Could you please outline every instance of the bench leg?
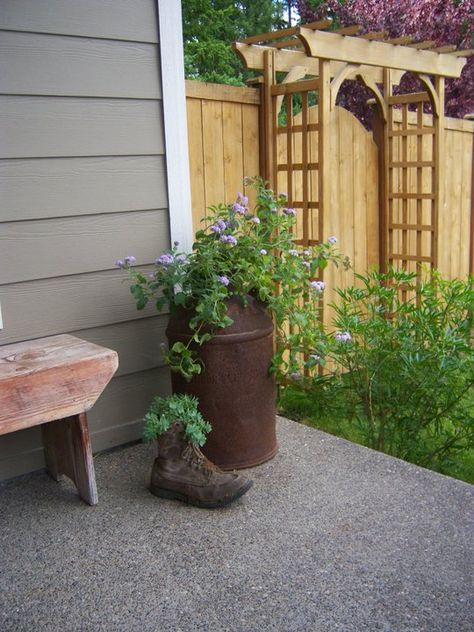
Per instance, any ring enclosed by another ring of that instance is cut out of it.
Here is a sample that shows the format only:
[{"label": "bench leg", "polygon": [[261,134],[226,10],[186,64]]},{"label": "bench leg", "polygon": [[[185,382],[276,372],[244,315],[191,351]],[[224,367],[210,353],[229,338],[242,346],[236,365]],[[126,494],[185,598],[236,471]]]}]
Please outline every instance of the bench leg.
[{"label": "bench leg", "polygon": [[98,499],[93,460],[86,413],[77,415],[42,425],[43,442],[45,453],[47,470],[54,479],[58,480],[61,474],[68,476],[75,484],[82,499],[90,505],[97,505]]}]

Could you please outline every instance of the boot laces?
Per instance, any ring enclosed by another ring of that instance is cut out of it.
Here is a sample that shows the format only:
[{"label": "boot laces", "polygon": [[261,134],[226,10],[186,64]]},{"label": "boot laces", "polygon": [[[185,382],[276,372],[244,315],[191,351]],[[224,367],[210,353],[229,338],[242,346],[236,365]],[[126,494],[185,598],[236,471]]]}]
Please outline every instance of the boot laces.
[{"label": "boot laces", "polygon": [[202,453],[197,445],[193,443],[188,443],[182,455],[185,460],[197,468],[206,472],[209,477],[211,476],[213,472],[218,471],[218,468],[205,457]]}]

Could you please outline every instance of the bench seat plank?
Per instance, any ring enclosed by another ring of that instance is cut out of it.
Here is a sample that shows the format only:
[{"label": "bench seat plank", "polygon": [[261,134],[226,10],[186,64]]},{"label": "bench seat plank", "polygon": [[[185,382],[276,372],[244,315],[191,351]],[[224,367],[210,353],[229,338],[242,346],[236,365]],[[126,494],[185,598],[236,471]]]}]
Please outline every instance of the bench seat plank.
[{"label": "bench seat plank", "polygon": [[8,345],[0,347],[0,435],[36,425],[81,414],[88,411],[96,401],[114,374],[118,366],[118,357],[116,352],[82,340],[70,335],[65,334],[42,339]]}]

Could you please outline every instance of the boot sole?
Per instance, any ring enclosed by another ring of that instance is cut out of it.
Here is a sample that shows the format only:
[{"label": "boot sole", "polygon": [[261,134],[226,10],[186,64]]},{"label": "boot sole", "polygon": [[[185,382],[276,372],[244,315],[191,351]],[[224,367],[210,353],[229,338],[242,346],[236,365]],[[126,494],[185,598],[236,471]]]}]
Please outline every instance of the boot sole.
[{"label": "boot sole", "polygon": [[200,501],[175,491],[150,486],[149,490],[152,494],[158,497],[173,500],[178,500],[190,505],[192,505],[200,508],[213,509],[225,507],[244,495],[253,485],[253,481],[249,480],[235,495],[228,499],[224,500],[210,502]]}]

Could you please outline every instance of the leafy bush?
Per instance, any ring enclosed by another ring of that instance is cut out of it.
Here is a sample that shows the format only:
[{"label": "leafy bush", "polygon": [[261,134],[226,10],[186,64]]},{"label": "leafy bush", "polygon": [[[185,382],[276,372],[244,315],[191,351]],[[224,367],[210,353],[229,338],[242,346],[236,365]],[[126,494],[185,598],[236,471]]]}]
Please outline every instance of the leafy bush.
[{"label": "leafy bush", "polygon": [[[341,301],[334,307],[336,331],[327,356],[337,365],[331,380],[325,380],[326,402],[343,397],[347,415],[356,423],[368,446],[421,465],[442,470],[458,451],[474,446],[474,399],[472,395],[474,380],[474,349],[472,343],[474,296],[472,281],[445,281],[435,272],[430,280],[416,286],[414,274],[392,271],[384,274],[374,272],[366,276],[357,275],[362,286],[337,291]],[[400,298],[403,288],[412,298],[404,301]]]}]

